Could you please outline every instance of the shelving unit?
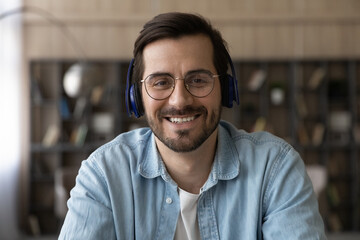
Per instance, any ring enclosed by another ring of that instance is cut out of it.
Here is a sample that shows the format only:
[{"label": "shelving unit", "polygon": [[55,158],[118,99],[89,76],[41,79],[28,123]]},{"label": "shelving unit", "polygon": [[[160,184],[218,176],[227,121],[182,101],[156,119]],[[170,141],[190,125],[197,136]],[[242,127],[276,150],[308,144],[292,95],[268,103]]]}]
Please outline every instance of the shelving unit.
[{"label": "shelving unit", "polygon": [[[144,122],[128,118],[125,110],[124,101],[125,82],[121,81],[126,75],[128,64],[110,61],[93,61],[89,63],[96,76],[101,78],[101,84],[96,88],[97,94],[94,89],[90,95],[78,97],[70,97],[65,93],[63,85],[64,74],[77,62],[68,60],[64,61],[56,60],[38,60],[30,62],[30,78],[32,82],[31,97],[31,139],[30,150],[29,213],[30,231],[35,234],[57,234],[64,216],[64,201],[59,201],[59,191],[71,189],[75,182],[75,175],[82,161],[88,157],[91,152],[120,133],[128,130],[134,126],[143,126]],[[55,177],[60,174],[60,179]],[[60,186],[66,182],[65,186]]]},{"label": "shelving unit", "polygon": [[[326,169],[328,176],[324,199],[319,200],[328,231],[360,231],[360,225],[359,145],[360,137],[360,61],[339,59],[335,60],[247,60],[234,62],[239,82],[240,106],[223,110],[223,118],[248,131],[259,130],[267,130],[287,140],[299,151],[307,165],[320,165]],[[32,231],[39,231],[43,234],[56,234],[59,230],[63,216],[58,214],[57,175],[60,170],[78,169],[81,163],[93,150],[121,133],[140,126],[147,126],[144,119],[137,120],[127,116],[124,104],[125,81],[128,65],[128,61],[91,61],[91,65],[98,71],[101,78],[103,94],[96,102],[87,99],[88,106],[84,108],[80,118],[75,114],[79,98],[71,98],[66,95],[62,85],[64,75],[75,62],[70,60],[35,60],[29,63],[32,83],[31,97],[31,132],[29,198],[29,216],[33,224]],[[73,135],[80,126],[85,127],[86,133],[75,142]],[[44,137],[51,132],[51,128],[55,129],[51,137],[45,142]],[[66,189],[68,191],[75,182],[72,178]]]},{"label": "shelving unit", "polygon": [[[234,123],[238,127],[248,131],[259,130],[267,130],[285,139],[298,150],[307,166],[316,165],[323,166],[327,173],[327,185],[324,191],[325,199],[319,199],[321,212],[324,218],[328,231],[359,231],[360,210],[359,157],[359,139],[360,79],[360,65],[358,60],[301,60],[279,61],[275,60],[263,61],[241,61],[235,62],[240,91],[240,110],[233,112],[225,111],[225,118]],[[279,102],[273,90],[279,87],[283,92],[283,100]]]}]

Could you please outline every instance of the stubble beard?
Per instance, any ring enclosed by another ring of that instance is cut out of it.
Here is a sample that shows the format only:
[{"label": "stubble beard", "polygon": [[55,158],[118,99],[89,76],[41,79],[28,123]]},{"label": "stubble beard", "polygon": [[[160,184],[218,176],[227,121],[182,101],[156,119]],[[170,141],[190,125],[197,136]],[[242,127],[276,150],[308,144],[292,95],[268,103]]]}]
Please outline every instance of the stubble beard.
[{"label": "stubble beard", "polygon": [[161,117],[165,112],[165,111],[159,112],[157,115],[158,125],[155,120],[150,118],[146,115],[147,122],[150,128],[156,137],[166,146],[170,149],[175,152],[190,152],[195,150],[200,147],[217,128],[220,121],[221,111],[221,106],[219,106],[217,115],[215,111],[210,112],[209,123],[208,125],[206,121],[209,114],[205,107],[201,107],[196,109],[191,108],[187,108],[183,110],[179,111],[173,110],[174,109],[167,110],[166,113],[170,112],[175,115],[190,114],[195,112],[197,113],[201,113],[204,120],[202,127],[201,132],[195,136],[191,136],[191,130],[180,130],[176,131],[176,137],[174,138],[166,137],[164,132],[161,126],[162,121],[168,121]]}]

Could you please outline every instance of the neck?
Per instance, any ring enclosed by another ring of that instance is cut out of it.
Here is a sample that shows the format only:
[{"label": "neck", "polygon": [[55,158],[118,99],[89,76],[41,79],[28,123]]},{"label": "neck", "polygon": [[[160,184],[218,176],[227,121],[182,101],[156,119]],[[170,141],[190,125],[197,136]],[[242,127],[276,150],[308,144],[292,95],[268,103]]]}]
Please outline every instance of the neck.
[{"label": "neck", "polygon": [[180,152],[175,152],[170,149],[163,144],[160,140],[156,138],[157,147],[168,171],[170,175],[180,188],[188,192],[196,194],[200,193],[200,188],[204,185],[208,177],[211,170],[215,155],[217,142],[217,130],[212,133],[212,134],[199,148],[193,151],[184,153]]}]

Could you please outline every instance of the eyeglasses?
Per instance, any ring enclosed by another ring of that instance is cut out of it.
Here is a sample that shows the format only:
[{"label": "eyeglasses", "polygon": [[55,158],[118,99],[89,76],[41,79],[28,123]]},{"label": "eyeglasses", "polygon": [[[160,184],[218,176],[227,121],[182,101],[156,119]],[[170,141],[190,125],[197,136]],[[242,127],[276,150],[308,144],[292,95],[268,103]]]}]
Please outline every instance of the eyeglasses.
[{"label": "eyeglasses", "polygon": [[183,78],[173,77],[172,75],[164,73],[156,74],[151,74],[144,79],[139,82],[145,83],[145,88],[148,95],[152,98],[156,100],[162,100],[167,98],[171,95],[175,88],[175,80],[184,80],[184,85],[188,92],[193,96],[200,98],[205,97],[211,93],[213,89],[214,85],[214,78],[221,76],[213,74],[210,71],[203,70],[199,71],[194,71],[189,73]]}]

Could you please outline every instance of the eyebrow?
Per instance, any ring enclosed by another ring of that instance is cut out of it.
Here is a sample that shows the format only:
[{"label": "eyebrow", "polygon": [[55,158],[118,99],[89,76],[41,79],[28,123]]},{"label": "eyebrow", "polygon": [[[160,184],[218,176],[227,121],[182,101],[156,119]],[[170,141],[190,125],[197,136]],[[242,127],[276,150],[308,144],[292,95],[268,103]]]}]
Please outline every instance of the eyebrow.
[{"label": "eyebrow", "polygon": [[[207,72],[205,73],[215,74],[213,73],[209,70],[208,69],[198,68],[200,69],[195,69],[187,71],[185,74],[185,76],[189,75],[190,74],[201,72]],[[175,77],[174,75],[168,72],[164,72],[158,71],[153,73],[152,73],[147,76],[147,77],[145,77],[146,79],[149,76],[155,76],[164,75],[168,75],[174,77]]]}]

